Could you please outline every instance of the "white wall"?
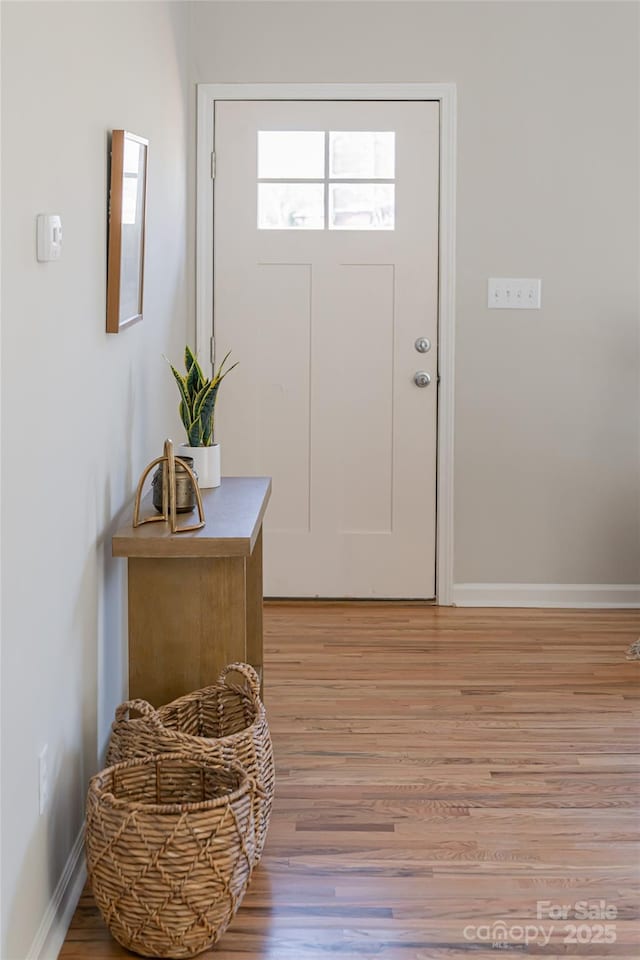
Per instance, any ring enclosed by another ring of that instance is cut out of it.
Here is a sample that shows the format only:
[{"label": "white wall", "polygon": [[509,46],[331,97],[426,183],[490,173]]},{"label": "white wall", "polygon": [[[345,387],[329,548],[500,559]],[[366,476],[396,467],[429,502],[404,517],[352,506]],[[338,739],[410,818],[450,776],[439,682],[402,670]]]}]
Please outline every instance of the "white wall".
[{"label": "white wall", "polygon": [[[455,533],[455,580],[460,583],[636,584],[640,583],[638,280],[638,6],[630,3],[461,3],[195,3],[190,4],[192,75],[197,82],[365,82],[456,81],[459,100]],[[543,309],[539,312],[487,311],[486,282],[489,276],[522,276],[543,278]]]},{"label": "white wall", "polygon": [[[25,960],[80,828],[88,777],[97,767],[115,704],[123,698],[125,670],[125,563],[110,558],[110,534],[144,464],[160,451],[164,436],[178,433],[175,391],[161,354],[181,355],[186,336],[187,31],[185,5],[157,3],[10,3],[2,3],[2,233],[11,240],[2,249],[2,656],[2,960]],[[107,130],[126,128],[150,138],[145,313],[144,321],[116,336],[105,335]],[[35,258],[35,217],[45,211],[63,215],[64,253],[59,263],[39,264]],[[38,811],[38,752],[46,742],[50,753],[51,803],[45,816]]]}]

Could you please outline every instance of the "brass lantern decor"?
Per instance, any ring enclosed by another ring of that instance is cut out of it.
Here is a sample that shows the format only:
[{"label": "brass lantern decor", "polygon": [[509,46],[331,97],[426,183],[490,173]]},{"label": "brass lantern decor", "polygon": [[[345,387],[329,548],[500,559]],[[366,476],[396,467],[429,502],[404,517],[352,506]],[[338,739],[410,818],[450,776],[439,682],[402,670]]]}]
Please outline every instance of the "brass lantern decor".
[{"label": "brass lantern decor", "polygon": [[[201,495],[196,476],[187,462],[180,458],[176,458],[173,449],[173,442],[168,438],[164,444],[164,454],[151,462],[145,469],[140,478],[136,493],[133,518],[133,524],[134,528],[146,523],[159,522],[168,522],[172,533],[180,533],[198,530],[205,526],[205,518]],[[162,465],[162,502],[159,514],[140,519],[140,506],[144,484],[151,471],[158,465]],[[198,523],[178,525],[178,513],[184,509],[178,504],[176,473],[176,463],[181,471],[185,473],[191,485],[198,511],[199,519]]]}]

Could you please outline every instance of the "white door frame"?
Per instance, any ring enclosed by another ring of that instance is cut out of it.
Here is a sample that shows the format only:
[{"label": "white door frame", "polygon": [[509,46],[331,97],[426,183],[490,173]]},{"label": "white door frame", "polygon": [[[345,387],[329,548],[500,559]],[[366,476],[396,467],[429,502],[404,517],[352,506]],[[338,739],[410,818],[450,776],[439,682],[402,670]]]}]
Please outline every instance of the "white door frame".
[{"label": "white door frame", "polygon": [[210,341],[213,322],[213,215],[213,178],[214,104],[216,100],[393,100],[439,101],[440,107],[439,259],[438,354],[437,515],[436,564],[436,598],[439,605],[452,605],[453,571],[454,345],[455,333],[455,225],[456,203],[456,138],[457,126],[456,87],[455,83],[365,84],[230,84],[197,84],[196,224],[196,348],[201,360],[207,363],[211,361]]}]

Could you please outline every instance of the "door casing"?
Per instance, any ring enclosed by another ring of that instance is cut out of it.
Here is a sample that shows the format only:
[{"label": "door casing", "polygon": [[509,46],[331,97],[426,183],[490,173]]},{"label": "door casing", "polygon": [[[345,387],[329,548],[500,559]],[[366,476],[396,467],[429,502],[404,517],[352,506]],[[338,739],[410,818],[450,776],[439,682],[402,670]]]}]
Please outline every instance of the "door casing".
[{"label": "door casing", "polygon": [[214,319],[213,300],[213,186],[214,102],[218,100],[411,100],[438,101],[440,105],[440,183],[439,206],[438,404],[437,468],[436,598],[438,605],[450,605],[452,601],[453,574],[454,464],[454,362],[455,332],[455,237],[457,112],[456,85],[452,83],[370,84],[206,84],[197,85],[196,227],[196,350],[202,363],[211,364],[210,346]]}]

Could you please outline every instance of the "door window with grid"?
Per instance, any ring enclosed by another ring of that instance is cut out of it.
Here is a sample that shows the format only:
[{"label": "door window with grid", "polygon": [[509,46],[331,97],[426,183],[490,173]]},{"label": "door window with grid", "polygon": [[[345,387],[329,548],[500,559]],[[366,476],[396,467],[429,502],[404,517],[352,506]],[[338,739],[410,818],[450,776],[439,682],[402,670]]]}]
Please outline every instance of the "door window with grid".
[{"label": "door window with grid", "polygon": [[391,131],[354,131],[262,130],[258,133],[258,228],[262,230],[393,230],[395,226],[395,133]]}]

